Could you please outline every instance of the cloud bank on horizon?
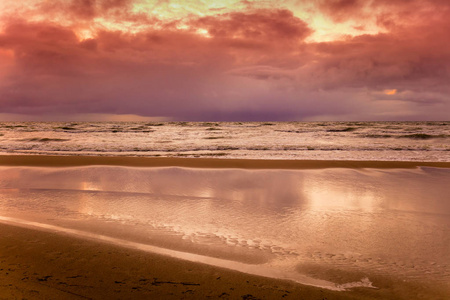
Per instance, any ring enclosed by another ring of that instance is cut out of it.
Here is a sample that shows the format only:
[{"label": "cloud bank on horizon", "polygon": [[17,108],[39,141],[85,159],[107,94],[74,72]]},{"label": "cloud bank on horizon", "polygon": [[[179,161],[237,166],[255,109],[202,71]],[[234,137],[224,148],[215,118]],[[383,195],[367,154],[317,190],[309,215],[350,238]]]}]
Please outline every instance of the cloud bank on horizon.
[{"label": "cloud bank on horizon", "polygon": [[0,3],[0,116],[12,116],[16,119],[34,117],[48,120],[73,115],[133,115],[175,120],[448,120],[450,108],[450,2],[446,0],[314,0],[249,1],[243,0],[189,1],[155,0],[5,0]]}]

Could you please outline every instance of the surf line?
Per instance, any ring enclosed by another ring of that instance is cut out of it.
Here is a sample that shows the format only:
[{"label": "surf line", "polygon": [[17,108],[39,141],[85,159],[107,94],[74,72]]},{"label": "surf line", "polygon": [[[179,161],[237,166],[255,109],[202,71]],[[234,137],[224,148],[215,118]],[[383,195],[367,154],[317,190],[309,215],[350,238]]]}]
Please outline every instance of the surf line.
[{"label": "surf line", "polygon": [[48,224],[24,220],[10,217],[0,216],[0,222],[6,224],[32,229],[39,229],[44,231],[62,233],[77,237],[85,238],[104,242],[118,246],[129,248],[171,257],[173,258],[185,260],[197,263],[201,263],[253,275],[276,279],[288,280],[301,284],[336,291],[344,291],[350,288],[357,287],[362,287],[375,288],[369,280],[365,278],[358,282],[354,282],[343,284],[336,284],[332,282],[306,276],[299,273],[277,270],[266,265],[259,265],[249,264],[201,255],[168,249],[150,245],[134,242],[112,237]]}]

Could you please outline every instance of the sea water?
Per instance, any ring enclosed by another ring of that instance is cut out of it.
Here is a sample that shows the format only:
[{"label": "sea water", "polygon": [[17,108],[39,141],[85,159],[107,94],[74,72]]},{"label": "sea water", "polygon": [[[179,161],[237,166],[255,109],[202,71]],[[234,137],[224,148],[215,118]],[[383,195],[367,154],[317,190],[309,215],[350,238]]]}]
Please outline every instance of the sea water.
[{"label": "sea water", "polygon": [[325,288],[340,290],[352,287],[381,288],[379,278],[394,278],[399,281],[427,285],[450,292],[450,199],[449,195],[450,169],[428,168],[382,170],[378,169],[262,170],[166,168],[143,168],[103,166],[64,168],[0,167],[0,221],[32,226],[100,239],[141,249],[243,271],[254,274],[288,279]]},{"label": "sea water", "polygon": [[132,122],[104,122],[94,123],[90,122],[68,123],[42,122],[2,122],[0,126],[0,154],[40,154],[63,155],[110,155],[139,156],[240,158],[255,159],[301,159],[324,160],[376,160],[399,161],[450,161],[450,122],[266,122],[222,122],[218,123],[204,122],[164,122],[160,123]]}]

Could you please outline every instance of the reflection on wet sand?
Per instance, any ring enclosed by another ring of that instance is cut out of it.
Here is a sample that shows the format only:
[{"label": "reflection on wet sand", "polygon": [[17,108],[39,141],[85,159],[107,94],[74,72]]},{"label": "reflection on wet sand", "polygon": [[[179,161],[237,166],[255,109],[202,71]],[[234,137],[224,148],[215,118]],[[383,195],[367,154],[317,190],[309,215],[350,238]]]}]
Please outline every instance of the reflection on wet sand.
[{"label": "reflection on wet sand", "polygon": [[[243,263],[258,264],[282,277],[303,273],[330,280],[322,270],[341,270],[362,275],[358,279],[370,278],[373,274],[447,285],[450,279],[450,203],[446,196],[450,170],[433,168],[380,170],[370,169],[270,170],[102,167],[92,166],[72,168],[33,168],[13,167],[0,169],[0,208],[3,216],[22,220],[33,221],[145,245],[150,245]],[[354,281],[349,275],[338,284]]]}]

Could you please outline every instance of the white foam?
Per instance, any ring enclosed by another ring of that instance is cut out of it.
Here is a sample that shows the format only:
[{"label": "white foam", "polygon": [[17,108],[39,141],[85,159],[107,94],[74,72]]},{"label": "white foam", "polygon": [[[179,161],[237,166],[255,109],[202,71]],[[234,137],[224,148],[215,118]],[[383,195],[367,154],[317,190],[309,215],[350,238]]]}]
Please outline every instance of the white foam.
[{"label": "white foam", "polygon": [[344,290],[352,288],[360,287],[371,288],[378,288],[372,285],[374,284],[366,277],[364,279],[363,277],[360,281],[347,283],[338,285],[338,287],[344,289]]},{"label": "white foam", "polygon": [[[157,127],[147,126],[143,123],[111,123],[93,124],[80,122],[76,125],[60,123],[33,122],[35,123],[13,123],[2,128],[2,153],[28,154],[85,155],[170,156],[185,155],[199,157],[208,157],[278,159],[330,159],[435,161],[450,161],[450,153],[448,145],[450,133],[448,123],[412,122],[360,122],[356,123],[340,122],[274,122],[270,127],[257,122],[241,124],[222,122],[218,124],[217,130],[210,131],[201,123],[188,123],[183,125],[166,123]],[[429,138],[413,138],[417,135],[426,134]],[[72,126],[73,130],[65,131],[61,127]],[[292,143],[301,137],[302,143]],[[43,138],[48,140],[42,143]]]}]

